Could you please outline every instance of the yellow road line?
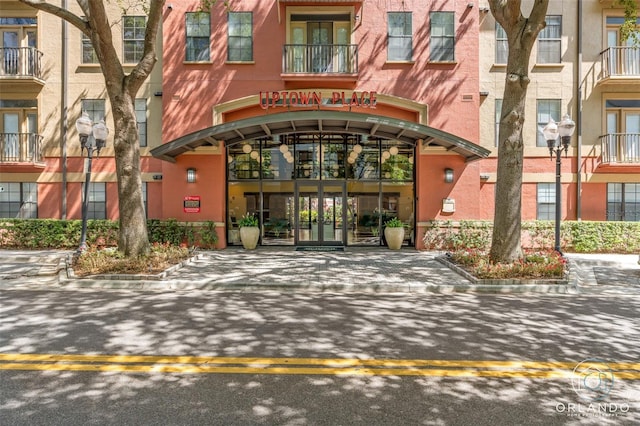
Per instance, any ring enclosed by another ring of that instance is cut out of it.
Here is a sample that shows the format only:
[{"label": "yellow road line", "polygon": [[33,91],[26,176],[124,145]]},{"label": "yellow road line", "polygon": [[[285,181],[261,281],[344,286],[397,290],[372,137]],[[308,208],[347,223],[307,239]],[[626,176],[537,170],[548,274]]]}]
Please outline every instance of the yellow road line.
[{"label": "yellow road line", "polygon": [[[383,367],[437,367],[478,368],[512,368],[553,369],[573,369],[577,363],[573,362],[508,361],[472,360],[432,360],[410,359],[368,359],[346,358],[295,358],[245,357],[173,356],[143,355],[110,355],[88,354],[36,354],[0,353],[0,361],[41,362],[89,362],[122,363],[186,364],[210,364],[223,365],[232,364],[249,365],[253,364],[266,365],[310,365],[343,367],[356,366]],[[614,370],[640,370],[640,363],[619,362],[606,364]]]},{"label": "yellow road line", "polygon": [[[470,377],[529,378],[570,378],[576,363],[561,362],[510,361],[432,360],[401,360],[293,358],[229,357],[172,356],[124,355],[61,354],[0,354],[0,370],[67,371],[169,373],[249,374],[294,375],[351,375]],[[640,380],[640,363],[607,363],[617,379]]]}]

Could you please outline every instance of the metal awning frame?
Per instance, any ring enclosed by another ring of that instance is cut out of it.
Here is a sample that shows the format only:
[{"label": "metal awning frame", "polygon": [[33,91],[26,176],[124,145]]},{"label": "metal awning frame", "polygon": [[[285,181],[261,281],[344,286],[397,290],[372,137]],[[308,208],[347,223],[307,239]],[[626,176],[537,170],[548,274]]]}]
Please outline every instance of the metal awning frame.
[{"label": "metal awning frame", "polygon": [[217,125],[188,134],[151,150],[152,156],[174,163],[176,157],[186,152],[191,152],[202,146],[215,146],[219,141],[223,141],[227,147],[247,140],[265,138],[287,134],[329,133],[340,134],[358,134],[390,140],[396,140],[416,146],[422,140],[430,146],[439,146],[463,156],[468,162],[488,157],[490,151],[465,139],[444,131],[413,122],[386,117],[354,112],[322,110],[267,114]]}]

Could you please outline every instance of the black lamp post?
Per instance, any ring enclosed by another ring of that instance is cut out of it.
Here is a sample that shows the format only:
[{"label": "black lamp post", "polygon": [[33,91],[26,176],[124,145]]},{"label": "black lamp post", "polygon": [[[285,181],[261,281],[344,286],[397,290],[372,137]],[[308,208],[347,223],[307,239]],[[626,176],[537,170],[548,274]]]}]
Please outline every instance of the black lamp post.
[{"label": "black lamp post", "polygon": [[[568,114],[565,114],[561,122],[556,124],[554,120],[550,119],[549,123],[544,127],[543,132],[544,136],[547,141],[549,151],[552,160],[555,151],[556,157],[556,186],[555,195],[556,199],[555,208],[555,251],[561,254],[560,239],[561,207],[561,155],[564,150],[566,156],[570,144],[571,137],[575,129],[575,123]],[[560,143],[558,143],[558,136],[560,136]]]},{"label": "black lamp post", "polygon": [[92,156],[95,149],[98,157],[101,149],[105,146],[109,131],[103,119],[93,124],[87,113],[84,110],[81,117],[76,120],[76,128],[79,134],[82,153],[86,149],[87,163],[82,209],[82,223],[81,240],[77,252],[80,253],[86,250],[86,237],[89,195],[89,186],[91,178]]}]

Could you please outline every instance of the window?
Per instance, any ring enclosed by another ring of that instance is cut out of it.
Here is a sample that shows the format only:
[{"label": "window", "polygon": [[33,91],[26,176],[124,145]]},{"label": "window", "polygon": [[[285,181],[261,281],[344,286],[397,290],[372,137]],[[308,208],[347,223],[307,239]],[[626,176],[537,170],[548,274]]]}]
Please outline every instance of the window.
[{"label": "window", "polygon": [[87,113],[90,119],[95,123],[105,118],[105,100],[101,99],[82,99],[82,106],[81,110]]},{"label": "window", "polygon": [[412,61],[412,12],[388,12],[388,61]]},{"label": "window", "polygon": [[555,219],[555,208],[556,194],[555,183],[537,183],[537,220],[551,220]]},{"label": "window", "polygon": [[547,142],[544,137],[542,130],[548,123],[552,119],[557,122],[561,119],[561,101],[554,99],[539,99],[537,102],[537,135],[536,146],[541,147],[548,147]]},{"label": "window", "polygon": [[455,60],[454,54],[455,48],[454,21],[454,12],[430,12],[431,31],[430,29],[431,40],[430,61],[437,62],[450,62]]},{"label": "window", "polygon": [[186,14],[186,61],[210,61],[210,14],[205,12],[191,12]]},{"label": "window", "polygon": [[508,41],[507,36],[505,31],[499,23],[496,23],[496,51],[495,64],[507,64],[508,58]]},{"label": "window", "polygon": [[5,99],[0,101],[0,162],[4,161],[11,162],[41,162],[41,138],[38,132],[38,123],[37,100],[19,100]]},{"label": "window", "polygon": [[3,188],[0,192],[0,217],[5,218],[37,218],[37,183],[33,182],[0,182],[0,188]]},{"label": "window", "polygon": [[606,111],[606,136],[605,145],[603,148],[603,160],[608,162],[623,163],[640,163],[640,100],[636,99],[609,99],[605,101]]},{"label": "window", "polygon": [[607,186],[607,221],[640,221],[640,184],[636,183],[609,183]]},{"label": "window", "polygon": [[253,61],[252,19],[252,12],[230,12],[228,16],[228,61]]},{"label": "window", "polygon": [[123,59],[125,63],[138,63],[142,58],[144,50],[144,43],[146,27],[146,16],[123,16]]},{"label": "window", "polygon": [[496,99],[495,102],[495,146],[498,147],[499,145],[499,134],[500,124],[502,112],[502,106],[503,100],[501,99]]},{"label": "window", "polygon": [[81,39],[82,47],[81,45],[82,57],[82,64],[95,64],[99,63],[95,50],[93,46],[90,38],[85,34],[81,32]]},{"label": "window", "polygon": [[89,195],[87,215],[87,219],[106,219],[106,184],[103,182],[91,182],[89,185]]},{"label": "window", "polygon": [[147,99],[135,99],[135,109],[137,125],[138,127],[139,143],[142,148],[147,146]]},{"label": "window", "polygon": [[548,63],[561,63],[561,37],[562,33],[561,22],[562,16],[545,16],[546,27],[539,33],[538,42],[538,46],[537,63],[541,64]]},{"label": "window", "polygon": [[[4,75],[24,75],[41,77],[40,56],[41,53],[36,50],[37,46],[37,18],[3,17],[0,20],[0,40],[2,43],[0,53],[2,57],[2,63],[0,63],[0,71]],[[0,7],[0,11],[4,12],[3,7]]]}]

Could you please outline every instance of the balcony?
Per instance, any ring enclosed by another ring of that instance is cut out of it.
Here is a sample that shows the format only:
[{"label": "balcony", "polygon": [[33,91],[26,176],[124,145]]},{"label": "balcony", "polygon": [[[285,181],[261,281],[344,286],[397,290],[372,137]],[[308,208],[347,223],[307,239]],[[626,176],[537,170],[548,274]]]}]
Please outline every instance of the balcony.
[{"label": "balcony", "polygon": [[614,133],[604,135],[600,137],[602,157],[602,164],[611,165],[631,164],[636,165],[640,164],[640,133]]},{"label": "balcony", "polygon": [[34,81],[40,84],[44,84],[42,69],[41,65],[43,53],[35,48],[31,47],[7,48],[8,47],[0,48],[0,81],[10,81],[14,83],[17,81]]},{"label": "balcony", "polygon": [[282,77],[286,80],[302,80],[311,78],[315,80],[319,76],[325,77],[334,80],[344,80],[353,81],[357,80],[358,68],[358,45],[310,45],[288,44],[283,46],[283,66]]},{"label": "balcony", "polygon": [[640,48],[636,47],[610,47],[601,52],[602,72],[602,76],[599,83],[627,84],[632,83],[640,84]]},{"label": "balcony", "polygon": [[0,133],[0,163],[6,165],[6,164],[29,163],[38,164],[43,163],[42,148],[42,136],[34,133]]}]

